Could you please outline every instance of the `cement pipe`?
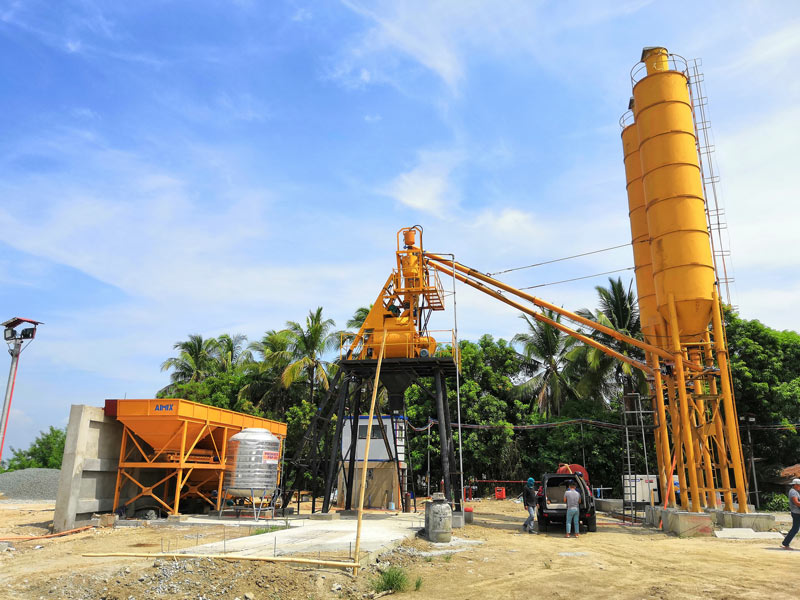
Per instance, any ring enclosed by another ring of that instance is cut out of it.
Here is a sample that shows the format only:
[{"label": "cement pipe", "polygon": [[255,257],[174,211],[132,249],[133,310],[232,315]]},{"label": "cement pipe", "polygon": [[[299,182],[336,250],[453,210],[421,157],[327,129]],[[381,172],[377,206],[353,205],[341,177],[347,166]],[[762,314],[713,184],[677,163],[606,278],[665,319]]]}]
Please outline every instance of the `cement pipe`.
[{"label": "cement pipe", "polygon": [[143,553],[129,553],[121,552],[119,553],[86,553],[81,555],[85,557],[95,558],[112,557],[151,558],[185,558],[218,559],[238,561],[254,561],[284,563],[291,563],[338,567],[343,568],[358,568],[358,562],[330,561],[314,559],[283,557],[236,556],[225,554],[193,554]]},{"label": "cement pipe", "polygon": [[528,307],[510,299],[493,290],[458,273],[454,273],[445,267],[437,264],[432,266],[449,276],[453,276],[460,281],[493,297],[533,317],[541,322],[548,324],[574,338],[640,370],[652,375],[654,371],[646,364],[626,356],[566,326],[535,311]]},{"label": "cement pipe", "polygon": [[[435,262],[432,266],[440,271],[448,273],[439,263],[454,265],[455,269],[471,277],[513,294],[542,308],[550,310],[569,319],[602,332],[619,341],[624,342],[648,352],[654,353],[662,358],[670,361],[675,358],[673,354],[663,349],[620,333],[612,328],[607,327],[524,292],[463,265],[433,254],[426,253],[425,256]],[[686,362],[685,366],[690,369],[697,370],[696,366]]]}]

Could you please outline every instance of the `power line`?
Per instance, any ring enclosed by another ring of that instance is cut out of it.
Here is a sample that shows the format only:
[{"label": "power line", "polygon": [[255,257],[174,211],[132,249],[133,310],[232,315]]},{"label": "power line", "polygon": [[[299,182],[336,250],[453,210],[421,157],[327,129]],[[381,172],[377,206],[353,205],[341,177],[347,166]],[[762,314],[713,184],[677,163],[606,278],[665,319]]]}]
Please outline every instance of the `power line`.
[{"label": "power line", "polygon": [[584,276],[546,283],[524,287],[518,288],[520,290],[524,290],[538,288],[553,285],[569,282],[591,278],[624,271],[634,270],[634,267],[623,268]]},{"label": "power line", "polygon": [[546,261],[533,264],[504,270],[492,273],[487,273],[487,275],[492,276],[530,268],[554,263],[567,260],[590,255],[630,246],[631,242],[619,245],[588,252],[578,254],[561,258]]}]

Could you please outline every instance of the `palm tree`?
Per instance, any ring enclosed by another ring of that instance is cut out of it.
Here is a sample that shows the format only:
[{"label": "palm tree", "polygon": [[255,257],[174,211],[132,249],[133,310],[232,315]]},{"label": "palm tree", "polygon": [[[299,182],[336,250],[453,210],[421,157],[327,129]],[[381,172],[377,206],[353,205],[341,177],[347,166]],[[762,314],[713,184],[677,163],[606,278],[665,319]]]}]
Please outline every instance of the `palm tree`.
[{"label": "palm tree", "polygon": [[[564,402],[570,395],[574,394],[569,353],[577,341],[549,324],[532,319],[527,315],[520,315],[528,325],[528,332],[516,334],[512,339],[512,343],[521,344],[523,356],[532,363],[538,363],[538,368],[535,374],[518,388],[523,395],[536,397],[536,401],[539,411],[543,414],[552,414],[559,415]],[[560,322],[560,316],[546,309],[543,314],[556,322]]]},{"label": "palm tree", "polygon": [[214,356],[217,350],[217,340],[212,338],[203,339],[202,335],[193,334],[185,341],[175,343],[173,348],[180,351],[177,357],[168,358],[161,364],[161,371],[173,370],[170,377],[173,383],[179,383],[200,381],[212,373],[214,365]]},{"label": "palm tree", "polygon": [[337,333],[333,331],[336,323],[331,319],[322,319],[322,307],[318,307],[315,311],[309,311],[304,328],[300,323],[291,321],[287,322],[286,334],[289,339],[288,351],[292,358],[291,362],[287,365],[282,374],[281,381],[286,388],[298,381],[305,380],[309,383],[310,399],[313,406],[315,389],[318,385],[327,391],[329,385],[326,365],[330,364],[322,359],[322,355],[336,346],[339,342]]},{"label": "palm tree", "polygon": [[364,306],[357,308],[352,317],[347,321],[346,325],[348,329],[355,329],[357,332],[361,328],[369,313],[373,306],[373,303],[368,306]]},{"label": "palm tree", "polygon": [[247,347],[251,357],[254,353],[259,359],[244,365],[252,375],[251,380],[239,390],[239,399],[246,398],[263,409],[268,409],[276,417],[283,418],[287,403],[288,395],[281,381],[281,375],[292,360],[292,355],[289,349],[291,340],[288,331],[284,330],[280,331],[268,330],[260,341],[253,342]]},{"label": "palm tree", "polygon": [[217,338],[217,345],[215,355],[217,371],[222,372],[230,372],[243,365],[252,361],[252,354],[250,350],[245,348],[244,344],[247,340],[246,336],[242,334],[236,334],[232,336],[228,334],[223,334]]},{"label": "palm tree", "polygon": [[[628,364],[611,357],[597,349],[582,346],[575,350],[571,358],[584,364],[584,372],[578,387],[583,395],[595,394],[609,398],[617,394],[621,388],[625,391],[643,390],[647,385],[642,373]],[[620,278],[609,278],[609,287],[596,286],[599,305],[598,310],[582,309],[575,312],[582,316],[635,339],[642,339],[642,335],[637,301],[632,289],[632,280],[626,290]],[[638,349],[618,340],[607,334],[595,330],[586,333],[598,341],[624,355],[643,360],[643,353]]]}]

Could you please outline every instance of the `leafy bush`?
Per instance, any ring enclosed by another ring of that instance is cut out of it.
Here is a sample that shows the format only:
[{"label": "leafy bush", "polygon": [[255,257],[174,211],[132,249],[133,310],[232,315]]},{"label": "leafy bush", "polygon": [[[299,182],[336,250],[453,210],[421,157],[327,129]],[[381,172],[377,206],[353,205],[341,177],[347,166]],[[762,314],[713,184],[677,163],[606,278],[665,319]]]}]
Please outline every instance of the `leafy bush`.
[{"label": "leafy bush", "polygon": [[421,589],[423,582],[423,578],[420,576],[418,576],[415,581],[415,591],[419,591]]},{"label": "leafy bush", "polygon": [[776,493],[766,494],[766,501],[763,507],[767,512],[789,512],[789,500],[787,494]]},{"label": "leafy bush", "polygon": [[376,592],[382,592],[386,591],[401,592],[405,591],[409,585],[409,579],[407,573],[401,567],[391,566],[380,574],[378,578],[373,581],[373,587]]},{"label": "leafy bush", "polygon": [[32,468],[43,468],[60,469],[63,457],[66,434],[65,429],[60,429],[50,426],[48,432],[42,431],[39,436],[35,439],[27,450],[22,450],[11,448],[12,457],[0,464],[0,472]]}]

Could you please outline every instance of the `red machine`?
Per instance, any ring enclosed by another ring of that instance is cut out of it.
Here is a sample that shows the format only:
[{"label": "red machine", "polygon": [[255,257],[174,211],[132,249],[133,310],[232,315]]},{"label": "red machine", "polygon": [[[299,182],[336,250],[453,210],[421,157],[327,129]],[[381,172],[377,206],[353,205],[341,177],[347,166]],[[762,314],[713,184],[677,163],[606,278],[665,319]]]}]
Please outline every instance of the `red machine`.
[{"label": "red machine", "polygon": [[579,464],[575,463],[572,464],[560,463],[558,468],[556,472],[560,474],[566,474],[570,473],[572,474],[581,475],[584,481],[589,485],[590,485],[589,475],[587,469],[583,466]]}]

